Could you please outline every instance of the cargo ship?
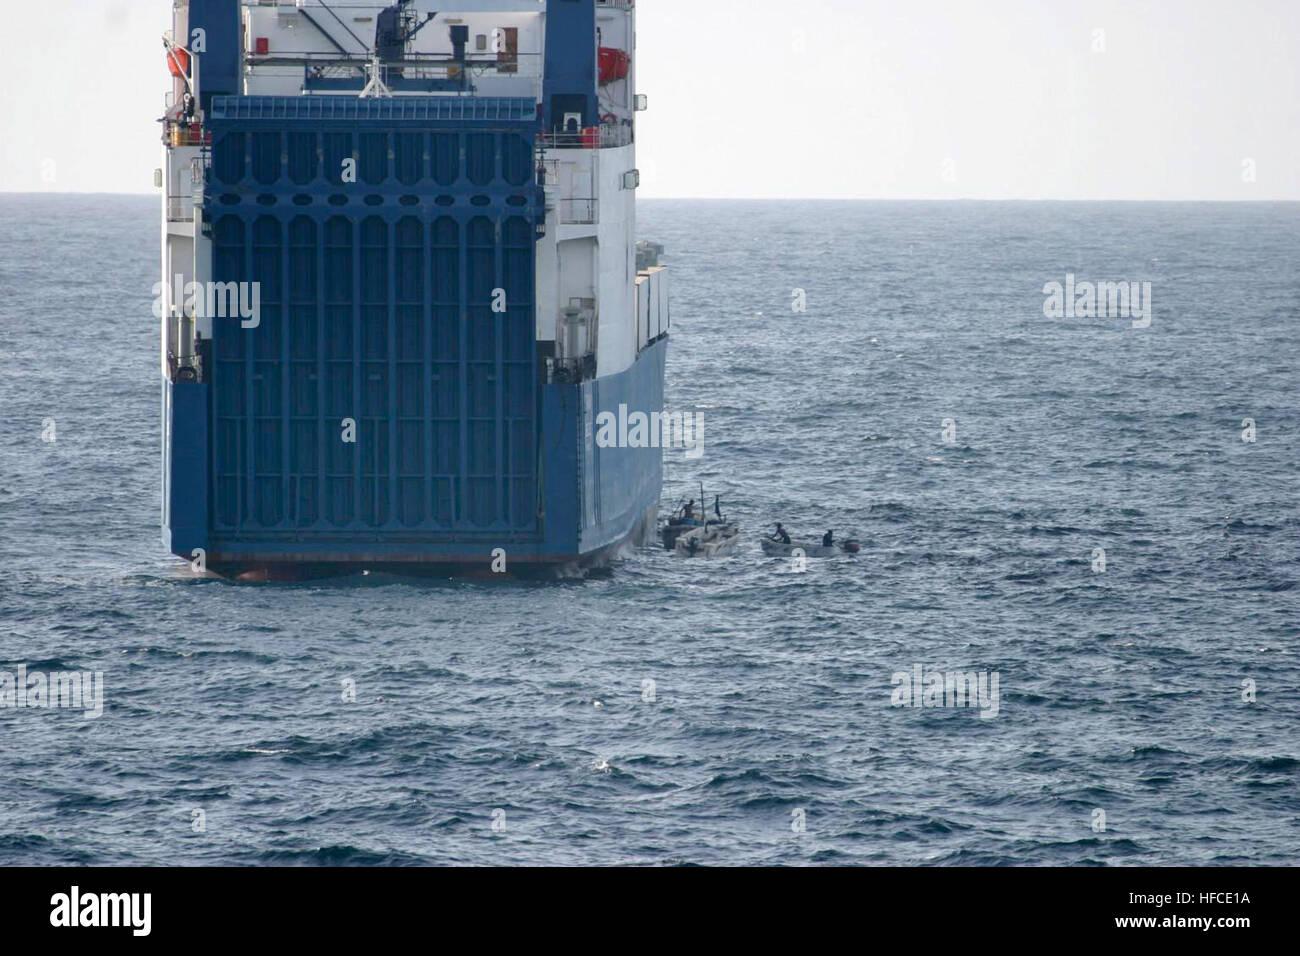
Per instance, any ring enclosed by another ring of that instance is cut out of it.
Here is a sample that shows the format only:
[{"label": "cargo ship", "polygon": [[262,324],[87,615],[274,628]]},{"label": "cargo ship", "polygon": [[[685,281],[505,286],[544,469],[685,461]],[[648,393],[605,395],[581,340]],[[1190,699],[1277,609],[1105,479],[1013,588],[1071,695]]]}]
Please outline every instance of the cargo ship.
[{"label": "cargo ship", "polygon": [[173,26],[162,42],[171,85],[163,116],[161,276],[154,309],[161,326],[163,539],[168,550],[201,570],[243,579],[292,580],[364,570],[403,573],[545,575],[607,564],[625,545],[653,533],[664,466],[660,447],[600,447],[592,427],[602,412],[662,410],[669,325],[667,275],[653,243],[636,243],[636,120],[647,99],[636,92],[635,5],[631,0],[412,0],[396,3],[324,0],[173,0]]}]

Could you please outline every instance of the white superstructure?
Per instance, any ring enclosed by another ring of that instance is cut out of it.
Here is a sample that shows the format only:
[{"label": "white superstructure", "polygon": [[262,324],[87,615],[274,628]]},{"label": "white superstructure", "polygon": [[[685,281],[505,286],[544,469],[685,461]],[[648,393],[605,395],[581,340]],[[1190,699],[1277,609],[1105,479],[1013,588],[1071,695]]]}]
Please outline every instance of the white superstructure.
[{"label": "white superstructure", "polygon": [[[539,342],[554,342],[556,367],[568,367],[575,377],[604,377],[627,369],[646,346],[668,332],[667,272],[652,261],[637,271],[635,195],[641,179],[636,162],[635,118],[647,101],[636,94],[635,5],[627,0],[596,0],[599,124],[584,128],[574,122],[538,137],[535,165],[545,190],[546,228],[536,247],[536,334]],[[242,0],[239,93],[250,96],[377,97],[398,99],[408,96],[531,98],[542,109],[545,78],[546,0],[452,0],[454,11],[433,0],[414,0],[402,6],[366,0]],[[165,190],[161,271],[166,283],[205,283],[212,251],[201,222],[208,153],[201,99],[204,37],[190,35],[187,0],[175,0],[174,28],[166,39],[169,59],[184,62],[166,106],[161,184]],[[191,367],[195,338],[211,338],[210,320],[173,305],[164,324],[163,356],[172,373]],[[376,32],[386,8],[402,16],[401,59],[385,58]]]}]

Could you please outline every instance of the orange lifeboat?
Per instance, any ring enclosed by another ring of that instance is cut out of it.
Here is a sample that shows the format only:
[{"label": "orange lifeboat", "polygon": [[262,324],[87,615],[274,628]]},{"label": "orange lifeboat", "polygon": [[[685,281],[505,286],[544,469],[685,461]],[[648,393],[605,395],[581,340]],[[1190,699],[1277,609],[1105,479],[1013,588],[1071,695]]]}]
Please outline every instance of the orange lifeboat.
[{"label": "orange lifeboat", "polygon": [[187,51],[180,47],[169,47],[167,54],[167,60],[169,71],[173,77],[180,78],[188,77],[190,66],[190,56]]},{"label": "orange lifeboat", "polygon": [[615,81],[627,78],[629,71],[629,57],[627,52],[618,48],[600,47],[599,52],[599,80],[601,85],[606,85]]}]

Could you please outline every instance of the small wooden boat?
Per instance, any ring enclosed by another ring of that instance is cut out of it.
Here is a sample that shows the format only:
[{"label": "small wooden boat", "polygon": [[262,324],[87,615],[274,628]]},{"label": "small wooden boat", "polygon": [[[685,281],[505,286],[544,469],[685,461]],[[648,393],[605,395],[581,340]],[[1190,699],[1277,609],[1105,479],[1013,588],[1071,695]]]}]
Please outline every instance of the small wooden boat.
[{"label": "small wooden boat", "polygon": [[761,541],[762,550],[767,556],[786,557],[793,556],[796,549],[801,550],[804,557],[830,557],[840,553],[859,553],[861,544],[854,538],[834,543],[830,546],[825,546],[819,541],[809,541],[793,539],[789,544],[766,536]]},{"label": "small wooden boat", "polygon": [[[677,546],[679,539],[694,531],[705,531],[706,529],[724,527],[729,525],[720,508],[720,496],[715,496],[713,508],[714,516],[710,516],[704,508],[705,496],[702,482],[700,488],[700,508],[694,508],[694,500],[684,504],[680,501],[677,508],[671,513],[660,529],[660,536],[666,550],[682,553]],[[697,552],[707,543],[721,540],[716,532],[696,539],[694,546]],[[738,529],[733,523],[731,527]]]},{"label": "small wooden boat", "polygon": [[695,518],[685,518],[678,514],[674,514],[662,527],[660,533],[665,550],[675,550],[675,545],[680,535],[690,530],[703,527],[703,520]]},{"label": "small wooden boat", "polygon": [[674,549],[677,556],[690,557],[714,557],[730,551],[739,541],[739,525],[733,522],[710,522],[703,526],[687,530],[677,536]]}]

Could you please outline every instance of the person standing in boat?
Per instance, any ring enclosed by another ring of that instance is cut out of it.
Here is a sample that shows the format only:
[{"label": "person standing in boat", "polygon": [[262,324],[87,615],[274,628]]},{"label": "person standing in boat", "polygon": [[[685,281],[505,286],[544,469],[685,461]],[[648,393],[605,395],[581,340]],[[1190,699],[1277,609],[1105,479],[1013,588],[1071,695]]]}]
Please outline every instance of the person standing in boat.
[{"label": "person standing in boat", "polygon": [[833,544],[833,530],[828,529],[822,540],[823,547],[831,547]]},{"label": "person standing in boat", "polygon": [[694,501],[692,498],[684,507],[683,513],[684,517],[684,520],[689,521],[693,519]]},{"label": "person standing in boat", "polygon": [[787,545],[792,542],[787,532],[779,521],[776,525],[776,530],[773,537],[782,543]]}]

